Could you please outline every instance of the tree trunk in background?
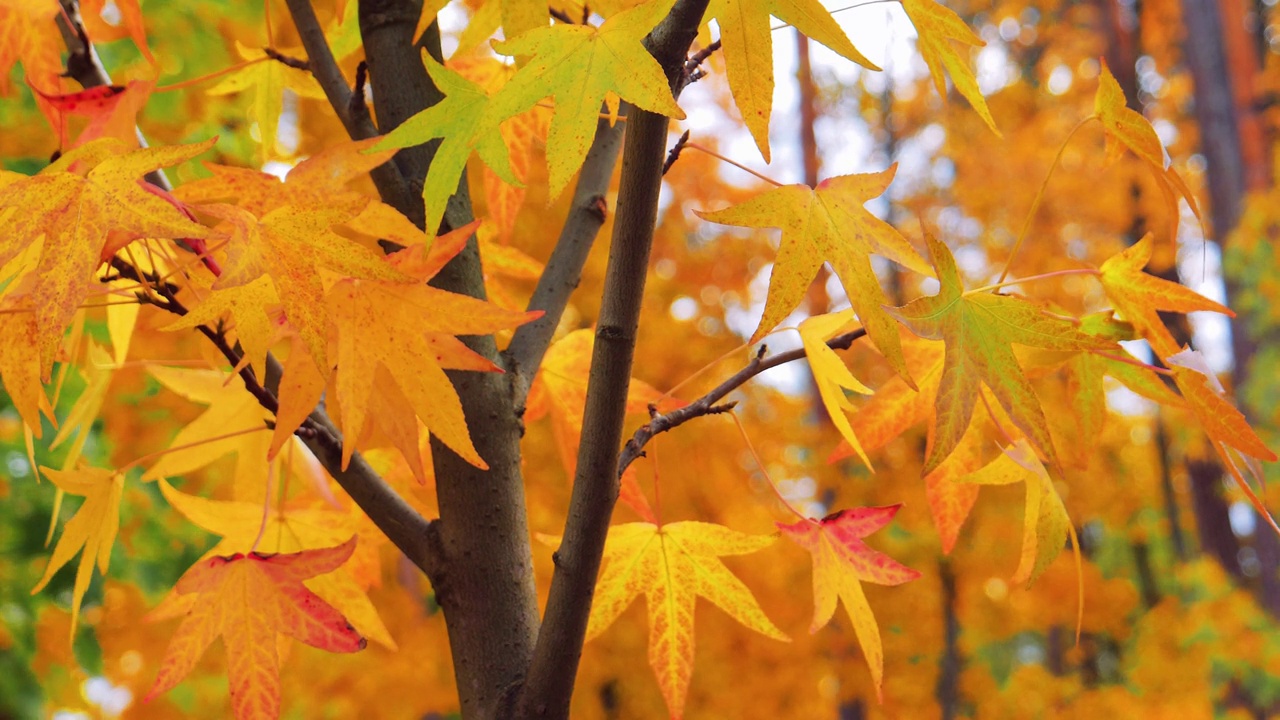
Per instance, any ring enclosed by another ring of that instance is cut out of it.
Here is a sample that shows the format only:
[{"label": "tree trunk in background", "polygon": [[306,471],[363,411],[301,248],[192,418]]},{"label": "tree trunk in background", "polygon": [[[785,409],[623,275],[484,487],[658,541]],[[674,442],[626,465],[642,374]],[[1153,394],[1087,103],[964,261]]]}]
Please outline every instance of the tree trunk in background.
[{"label": "tree trunk in background", "polygon": [[[1239,579],[1243,578],[1239,562],[1239,542],[1231,527],[1227,504],[1222,494],[1223,471],[1215,460],[1205,461],[1187,461],[1184,466],[1187,473],[1200,548],[1215,558],[1230,575]],[[1101,30],[1107,47],[1106,60],[1125,94],[1127,106],[1141,113],[1142,107],[1138,99],[1136,61],[1140,53],[1137,34],[1137,19],[1132,10],[1117,0],[1097,0],[1102,22]],[[1161,314],[1179,344],[1189,344],[1190,328],[1184,315]],[[1137,242],[1147,231],[1146,217],[1135,211],[1127,242]],[[1162,481],[1165,497],[1176,497],[1172,483],[1170,458],[1163,458]],[[1173,511],[1166,513],[1175,539],[1182,535],[1175,503]],[[1163,419],[1158,417],[1156,443],[1162,448],[1167,447],[1168,441]],[[1177,282],[1177,268],[1171,266],[1159,275]],[[1135,183],[1131,189],[1135,207],[1139,204],[1141,186]]]},{"label": "tree trunk in background", "polygon": [[[1258,66],[1255,38],[1248,33],[1245,0],[1182,0],[1185,27],[1196,29],[1187,33],[1184,45],[1186,60],[1193,76],[1196,116],[1200,129],[1201,149],[1207,161],[1207,180],[1213,236],[1222,246],[1239,221],[1247,193],[1267,188],[1270,183],[1266,135],[1253,103]],[[1253,540],[1259,563],[1258,591],[1260,603],[1274,615],[1280,616],[1280,575],[1277,570],[1280,559],[1280,541],[1259,518]],[[1257,346],[1248,331],[1248,320],[1239,316],[1232,321],[1233,387],[1244,387]],[[1226,277],[1228,299],[1236,293],[1232,278]],[[1250,409],[1241,406],[1247,417]]]}]

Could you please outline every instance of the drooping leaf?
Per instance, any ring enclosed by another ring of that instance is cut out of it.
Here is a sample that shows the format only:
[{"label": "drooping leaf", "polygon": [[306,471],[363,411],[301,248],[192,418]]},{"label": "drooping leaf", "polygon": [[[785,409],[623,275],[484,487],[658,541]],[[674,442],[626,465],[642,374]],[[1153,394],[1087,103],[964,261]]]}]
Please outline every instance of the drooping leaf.
[{"label": "drooping leaf", "polygon": [[604,552],[603,567],[597,586],[586,633],[587,641],[606,630],[639,594],[645,594],[649,619],[649,660],[672,716],[681,716],[693,667],[694,643],[694,609],[697,596],[705,597],[745,626],[776,640],[789,640],[763,613],[748,588],[720,562],[720,557],[753,553],[775,542],[776,536],[747,535],[719,525],[699,522],[680,522],[658,526],[647,522],[611,526]]},{"label": "drooping leaf", "polygon": [[275,719],[280,713],[279,661],[276,638],[278,632],[329,652],[357,652],[367,644],[340,613],[305,587],[302,581],[334,571],[349,558],[355,547],[355,537],[340,546],[287,554],[265,555],[254,553],[212,557],[195,563],[176,584],[178,594],[196,594],[196,601],[174,635],[155,682],[145,699],[152,699],[177,685],[193,668],[213,640],[221,635],[226,651],[233,713],[238,720]]},{"label": "drooping leaf", "polygon": [[856,49],[826,7],[816,0],[716,0],[708,6],[706,18],[717,20],[730,90],[743,120],[766,162],[770,162],[769,125],[774,99],[774,76],[771,16],[791,25],[807,37],[821,43],[845,58],[871,70],[880,70]]},{"label": "drooping leaf", "polygon": [[918,32],[917,46],[928,67],[937,92],[945,99],[947,95],[944,74],[950,75],[955,86],[996,135],[1000,135],[975,76],[967,60],[960,55],[953,43],[969,46],[982,47],[986,45],[954,11],[934,0],[901,0],[905,11]]},{"label": "drooping leaf", "polygon": [[927,234],[927,241],[940,283],[939,294],[921,298],[901,307],[887,310],[920,337],[945,341],[944,363],[936,400],[936,427],[923,471],[927,474],[937,468],[956,447],[968,426],[982,385],[988,386],[1019,429],[1026,433],[1035,448],[1055,466],[1060,466],[1038,398],[1014,356],[1011,343],[1056,350],[1084,350],[1101,345],[1100,340],[1084,333],[1067,320],[1045,314],[1040,307],[1022,298],[986,293],[965,294],[954,258],[946,245]]},{"label": "drooping leaf", "polygon": [[1106,132],[1107,158],[1115,161],[1127,148],[1147,164],[1165,199],[1170,219],[1170,242],[1176,242],[1179,219],[1178,198],[1185,199],[1196,217],[1200,215],[1198,205],[1192,192],[1174,168],[1166,163],[1164,149],[1151,123],[1139,113],[1127,106],[1124,92],[1103,59],[1095,101],[1095,114],[1102,123]]},{"label": "drooping leaf", "polygon": [[1023,482],[1026,490],[1023,541],[1019,565],[1013,576],[1013,582],[1032,584],[1061,552],[1070,534],[1078,562],[1079,547],[1069,518],[1050,476],[1027,441],[1022,438],[1006,448],[1003,454],[981,469],[956,481],[980,485],[1002,485]]},{"label": "drooping leaf", "polygon": [[612,16],[599,27],[561,24],[532,30],[493,46],[500,54],[531,58],[490,101],[481,123],[494,127],[550,95],[556,101],[547,141],[549,196],[558,197],[584,160],[592,140],[602,105],[609,97],[611,112],[617,113],[617,97],[649,111],[683,120],[684,114],[676,104],[662,69],[641,43],[645,36],[670,8],[673,0],[656,0]]},{"label": "drooping leaf", "polygon": [[83,551],[77,569],[73,588],[71,634],[74,638],[82,601],[92,577],[92,569],[95,564],[104,576],[108,569],[111,551],[119,528],[119,512],[124,482],[124,476],[112,470],[97,468],[83,468],[66,471],[43,467],[42,471],[62,492],[85,497],[85,501],[64,528],[43,575],[31,593],[36,594],[45,587],[57,571],[73,558],[77,551]]},{"label": "drooping leaf", "polygon": [[870,263],[870,253],[879,254],[924,275],[933,275],[927,264],[898,231],[866,210],[862,205],[883,193],[896,173],[896,165],[880,173],[829,177],[813,189],[799,184],[770,189],[740,204],[715,212],[695,211],[703,220],[742,227],[781,227],[782,240],[772,273],[763,317],[751,340],[757,342],[797,307],[824,261],[830,262],[845,289],[855,313],[867,329],[871,339],[900,374],[909,379],[900,347],[897,326],[881,307],[887,301]]},{"label": "drooping leaf", "polygon": [[883,672],[883,649],[878,627],[860,583],[866,581],[884,585],[897,585],[919,578],[920,573],[867,546],[862,539],[888,524],[901,506],[858,508],[839,511],[819,520],[808,519],[791,524],[778,523],[777,527],[789,538],[811,553],[813,565],[813,586],[815,613],[809,632],[816,632],[830,622],[839,599],[843,601],[870,669],[877,696],[882,698]]},{"label": "drooping leaf", "polygon": [[872,390],[856,379],[840,357],[825,342],[832,337],[852,328],[853,312],[852,308],[843,311],[811,317],[801,323],[799,333],[820,397],[829,416],[845,440],[870,469],[871,463],[859,443],[846,414],[855,410],[844,394],[845,389],[862,394],[871,394]]}]

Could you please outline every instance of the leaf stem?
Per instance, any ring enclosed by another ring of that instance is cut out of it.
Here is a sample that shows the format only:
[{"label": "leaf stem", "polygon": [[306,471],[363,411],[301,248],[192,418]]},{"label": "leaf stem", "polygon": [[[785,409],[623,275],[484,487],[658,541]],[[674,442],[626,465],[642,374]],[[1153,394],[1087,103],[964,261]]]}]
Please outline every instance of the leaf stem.
[{"label": "leaf stem", "polygon": [[213,72],[205,75],[153,88],[152,94],[163,93],[185,89],[246,68],[271,59],[265,56],[244,61]]},{"label": "leaf stem", "polygon": [[1003,283],[1007,277],[1011,266],[1019,251],[1024,243],[1031,224],[1043,199],[1049,181],[1055,168],[1059,165],[1063,154],[1067,146],[1076,133],[1090,121],[1097,118],[1096,114],[1087,117],[1078,122],[1070,131],[1060,146],[1029,210],[1014,246],[999,277],[999,282]]},{"label": "leaf stem", "polygon": [[142,456],[121,467],[117,472],[123,473],[170,453],[202,446],[211,443],[256,432],[268,431],[272,430],[265,425],[261,427],[249,428],[207,438],[202,440],[175,446]]},{"label": "leaf stem", "polygon": [[766,467],[750,440],[740,419],[735,412],[724,413],[732,419],[756,465],[779,500],[790,512],[803,520],[810,521],[809,517],[800,511],[781,493],[780,489],[773,480]]},{"label": "leaf stem", "polygon": [[1005,281],[1002,277],[1000,282],[965,291],[963,295],[968,296],[1010,286],[1057,277],[1075,275],[1101,275],[1100,271],[1092,268],[1077,268],[1055,271]]},{"label": "leaf stem", "polygon": [[697,143],[691,142],[687,142],[685,148],[698,150],[718,159],[771,184],[782,188],[783,184],[719,153]]}]

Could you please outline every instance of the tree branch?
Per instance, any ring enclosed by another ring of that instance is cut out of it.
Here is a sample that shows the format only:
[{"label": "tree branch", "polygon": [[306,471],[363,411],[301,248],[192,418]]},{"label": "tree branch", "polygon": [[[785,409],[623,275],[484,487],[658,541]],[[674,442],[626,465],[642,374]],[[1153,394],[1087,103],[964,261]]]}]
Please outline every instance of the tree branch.
[{"label": "tree branch", "polygon": [[[733,404],[718,404],[724,397],[756,376],[772,368],[804,358],[804,349],[800,348],[767,358],[763,357],[767,346],[761,345],[757,355],[742,369],[713,389],[693,402],[669,413],[653,416],[649,422],[637,429],[620,454],[617,470],[619,478],[631,463],[643,455],[643,447],[655,436],[673,429],[695,418],[725,412]],[[835,350],[848,349],[854,341],[866,335],[864,327],[828,340],[827,346]]]},{"label": "tree branch", "polygon": [[[609,523],[619,488],[615,470],[651,246],[655,225],[669,121],[667,117],[634,108],[628,115],[621,187],[589,380],[578,463],[565,530],[537,643],[516,708],[518,718],[567,718]],[[668,16],[646,37],[646,46],[664,70],[675,93],[686,83],[685,53],[693,41],[708,0],[677,0]]]},{"label": "tree branch", "polygon": [[[529,387],[549,345],[571,295],[580,282],[581,273],[599,230],[607,218],[608,210],[606,196],[620,150],[624,124],[620,122],[611,126],[603,117],[599,122],[593,142],[579,174],[570,210],[559,237],[526,309],[544,311],[543,317],[517,328],[505,352],[506,368],[511,375],[514,405],[523,406]],[[624,105],[620,112],[631,113],[631,105]]]},{"label": "tree branch", "polygon": [[[343,439],[322,408],[317,408],[296,433],[345,491],[395,545],[433,581],[440,573],[439,555],[434,538],[434,526],[403,500],[363,458],[359,452],[354,453],[346,470],[342,468]],[[198,324],[197,330],[206,336],[233,367],[240,367],[239,374],[246,388],[267,411],[278,414],[279,401],[270,387],[276,386],[283,369],[272,355],[267,358],[267,383],[260,382],[252,369],[242,362],[242,354],[229,343],[221,330]],[[113,258],[111,264],[121,277],[152,287],[161,300],[150,303],[177,316],[185,316],[188,310],[176,296],[174,288],[148,273],[143,273],[121,258]]]},{"label": "tree branch", "polygon": [[[309,69],[323,90],[335,113],[353,140],[361,140],[377,136],[378,132],[368,114],[352,113],[352,93],[337,64],[309,0],[285,0],[307,54]],[[397,207],[409,204],[411,196],[405,179],[396,165],[389,162],[371,171],[370,175],[384,202]]]},{"label": "tree branch", "polygon": [[[525,671],[533,650],[539,622],[520,454],[523,426],[511,400],[509,380],[500,373],[448,372],[458,393],[469,429],[483,430],[472,435],[476,450],[490,467],[484,471],[463,460],[433,437],[432,445],[440,519],[433,524],[432,545],[440,550],[441,568],[431,581],[445,616],[462,713],[465,718],[505,718],[505,702]],[[415,45],[413,34],[421,12],[421,3],[414,0],[360,0],[359,16],[380,130],[388,131],[442,98],[426,73],[420,54],[421,47],[441,60],[439,27],[434,22]],[[477,243],[472,236],[464,250],[431,279],[435,287],[480,298],[486,296]],[[421,195],[424,177],[440,143],[434,142],[398,152],[396,159],[409,181],[413,206],[396,206],[420,227],[425,224]],[[461,227],[473,218],[465,173],[446,207],[443,228]],[[493,335],[462,337],[469,348],[496,363],[499,359]]]},{"label": "tree branch", "polygon": [[[111,79],[89,39],[82,23],[78,0],[59,0],[63,11],[56,16],[56,24],[68,49],[67,75],[88,89],[112,84]],[[163,169],[156,169],[145,174],[146,181],[166,191],[172,191],[173,187]],[[147,142],[140,128],[134,127],[139,147],[147,148]]]}]

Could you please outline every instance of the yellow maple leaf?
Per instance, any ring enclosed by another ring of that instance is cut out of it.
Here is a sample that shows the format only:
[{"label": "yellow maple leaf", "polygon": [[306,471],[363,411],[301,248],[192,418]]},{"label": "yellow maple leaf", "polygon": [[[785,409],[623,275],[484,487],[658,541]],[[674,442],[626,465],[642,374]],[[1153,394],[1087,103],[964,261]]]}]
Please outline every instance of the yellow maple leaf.
[{"label": "yellow maple leaf", "polygon": [[[162,455],[143,475],[143,481],[180,476],[204,467],[229,453],[236,452],[234,496],[241,499],[259,498],[267,485],[268,464],[264,462],[270,437],[264,430],[271,414],[262,408],[255,397],[244,389],[243,379],[222,371],[152,365],[148,369],[151,375],[167,389],[193,402],[206,405],[207,409],[197,418],[181,428],[170,444],[171,450]],[[264,432],[239,434],[232,437],[224,437],[231,433],[257,428],[263,428]]]},{"label": "yellow maple leaf", "polygon": [[57,571],[68,562],[79,550],[83,550],[76,574],[73,589],[71,637],[74,637],[82,600],[88,588],[95,562],[101,574],[107,573],[111,552],[119,527],[119,511],[124,482],[124,476],[112,470],[97,468],[84,468],[65,471],[42,466],[42,471],[61,491],[86,498],[80,508],[64,528],[44,573],[31,594],[37,593],[45,587]]},{"label": "yellow maple leaf", "polygon": [[640,593],[646,596],[650,629],[649,660],[672,716],[682,714],[693,666],[694,644],[694,609],[697,596],[708,599],[748,628],[777,640],[790,641],[765,615],[747,587],[720,562],[719,557],[753,553],[773,543],[777,536],[744,534],[719,525],[699,522],[677,522],[662,526],[645,522],[611,526],[604,550],[603,569],[597,584],[585,639],[589,640],[604,632]]},{"label": "yellow maple leaf", "polygon": [[828,10],[817,0],[715,0],[707,7],[706,20],[715,19],[719,27],[728,83],[741,116],[766,162],[770,162],[769,124],[774,98],[774,76],[771,16],[791,25],[807,37],[824,45],[849,60],[872,70],[880,70],[856,49]]},{"label": "yellow maple leaf", "polygon": [[1080,561],[1078,541],[1064,505],[1053,484],[1053,480],[1026,439],[1019,439],[989,464],[974,472],[956,479],[956,482],[970,483],[978,485],[1003,485],[1023,482],[1026,490],[1023,540],[1019,564],[1012,581],[1029,585],[1035,581],[1061,552],[1070,536],[1078,565]]},{"label": "yellow maple leaf", "polygon": [[799,328],[800,337],[821,398],[828,415],[845,440],[870,469],[871,463],[858,441],[846,414],[855,410],[844,394],[845,389],[862,394],[871,394],[872,390],[856,379],[837,353],[825,343],[839,333],[850,331],[853,326],[853,309],[811,317],[802,322]]},{"label": "yellow maple leaf", "polygon": [[933,275],[929,266],[898,231],[866,210],[862,205],[885,192],[896,171],[896,164],[882,172],[831,177],[811,189],[804,185],[790,185],[767,190],[740,204],[715,212],[694,211],[700,217],[711,222],[744,227],[781,227],[781,242],[770,280],[763,317],[750,341],[757,342],[796,309],[823,263],[830,261],[848,296],[852,306],[872,340],[899,373],[909,379],[901,351],[897,326],[881,307],[887,300],[871,266],[870,254],[877,253],[923,275]]},{"label": "yellow maple leaf", "polygon": [[986,45],[955,12],[934,0],[901,0],[905,11],[918,32],[917,46],[928,67],[937,92],[945,99],[947,95],[944,72],[950,75],[956,88],[969,102],[996,135],[1001,136],[969,64],[957,51],[952,43],[957,42],[964,45],[981,47]]}]

